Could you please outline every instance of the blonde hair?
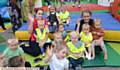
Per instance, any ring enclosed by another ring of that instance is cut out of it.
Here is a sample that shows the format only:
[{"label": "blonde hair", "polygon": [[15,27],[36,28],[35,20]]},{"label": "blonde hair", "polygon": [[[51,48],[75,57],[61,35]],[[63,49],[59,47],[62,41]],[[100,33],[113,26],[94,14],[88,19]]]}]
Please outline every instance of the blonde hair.
[{"label": "blonde hair", "polygon": [[79,36],[79,35],[76,31],[72,31],[71,33],[70,31],[70,36]]},{"label": "blonde hair", "polygon": [[83,24],[82,26],[82,30],[86,29],[90,29],[90,25],[88,24]]},{"label": "blonde hair", "polygon": [[101,19],[97,18],[96,20],[95,18],[95,25],[97,23],[101,24]]},{"label": "blonde hair", "polygon": [[58,52],[62,50],[63,49],[67,49],[68,51],[68,48],[65,42],[56,42],[56,52]]}]

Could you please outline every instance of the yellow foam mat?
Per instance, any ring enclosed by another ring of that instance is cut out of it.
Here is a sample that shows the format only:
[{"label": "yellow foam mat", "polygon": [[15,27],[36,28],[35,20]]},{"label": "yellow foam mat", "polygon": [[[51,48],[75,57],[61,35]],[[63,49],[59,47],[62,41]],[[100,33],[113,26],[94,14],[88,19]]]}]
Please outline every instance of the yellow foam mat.
[{"label": "yellow foam mat", "polygon": [[120,41],[120,37],[119,34],[120,36],[120,31],[109,30],[105,30],[105,35],[104,40],[109,41]]},{"label": "yellow foam mat", "polygon": [[[105,35],[104,40],[109,41],[120,41],[120,37],[119,34],[120,36],[120,31],[106,30],[105,31]],[[21,40],[29,40],[30,34],[29,35],[28,31],[16,31],[16,34],[15,32],[16,37],[20,39]]]},{"label": "yellow foam mat", "polygon": [[[7,30],[13,27],[12,26],[12,25],[9,21],[6,25],[5,23],[5,26]],[[6,30],[3,30],[0,26],[0,32],[4,32]]]}]

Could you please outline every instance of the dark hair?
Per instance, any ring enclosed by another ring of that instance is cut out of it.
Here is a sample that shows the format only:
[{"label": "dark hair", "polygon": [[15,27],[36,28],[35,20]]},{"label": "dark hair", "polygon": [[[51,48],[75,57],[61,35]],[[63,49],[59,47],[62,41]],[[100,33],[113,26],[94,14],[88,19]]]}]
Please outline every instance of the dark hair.
[{"label": "dark hair", "polygon": [[36,13],[40,10],[44,12],[45,11],[41,8],[37,8],[36,10],[35,8],[35,13]]},{"label": "dark hair", "polygon": [[89,10],[85,10],[83,11],[82,11],[81,16],[82,18],[84,13],[89,13],[92,17],[92,12]]},{"label": "dark hair", "polygon": [[21,56],[15,56],[11,58],[8,60],[8,67],[19,67],[23,65],[23,60]]}]

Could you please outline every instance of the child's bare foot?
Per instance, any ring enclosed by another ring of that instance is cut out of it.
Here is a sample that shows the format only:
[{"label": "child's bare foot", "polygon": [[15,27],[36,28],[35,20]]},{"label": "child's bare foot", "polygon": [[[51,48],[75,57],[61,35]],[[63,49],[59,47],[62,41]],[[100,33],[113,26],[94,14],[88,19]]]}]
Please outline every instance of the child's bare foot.
[{"label": "child's bare foot", "polygon": [[95,56],[92,56],[91,59],[94,60],[95,58]]},{"label": "child's bare foot", "polygon": [[104,55],[104,60],[107,60],[108,59],[107,55]]}]

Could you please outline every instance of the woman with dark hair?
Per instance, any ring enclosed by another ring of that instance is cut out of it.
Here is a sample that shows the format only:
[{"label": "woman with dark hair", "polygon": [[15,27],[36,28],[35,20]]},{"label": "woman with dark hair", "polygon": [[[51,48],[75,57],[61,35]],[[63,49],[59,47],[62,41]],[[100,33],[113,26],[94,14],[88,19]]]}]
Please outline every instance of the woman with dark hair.
[{"label": "woman with dark hair", "polygon": [[87,10],[82,11],[82,15],[81,13],[82,19],[80,19],[82,20],[78,19],[75,29],[76,30],[80,33],[82,29],[82,25],[85,24],[89,24],[91,29],[92,25],[93,27],[94,21],[91,17],[92,15],[91,11]]},{"label": "woman with dark hair", "polygon": [[45,18],[43,18],[43,13],[44,13],[43,9],[36,9],[35,12],[36,13],[33,19],[33,15],[32,17],[29,13],[28,20],[29,18],[28,22],[29,20],[28,29],[29,34],[30,32],[29,46],[27,47],[24,46],[26,45],[21,45],[21,46],[24,51],[25,52],[35,57],[41,54],[41,49],[40,51],[39,43],[35,42],[37,41],[35,35],[34,37],[34,32],[36,29],[37,27],[38,29],[38,23],[44,24],[44,27],[47,28],[48,28],[47,22]]}]

